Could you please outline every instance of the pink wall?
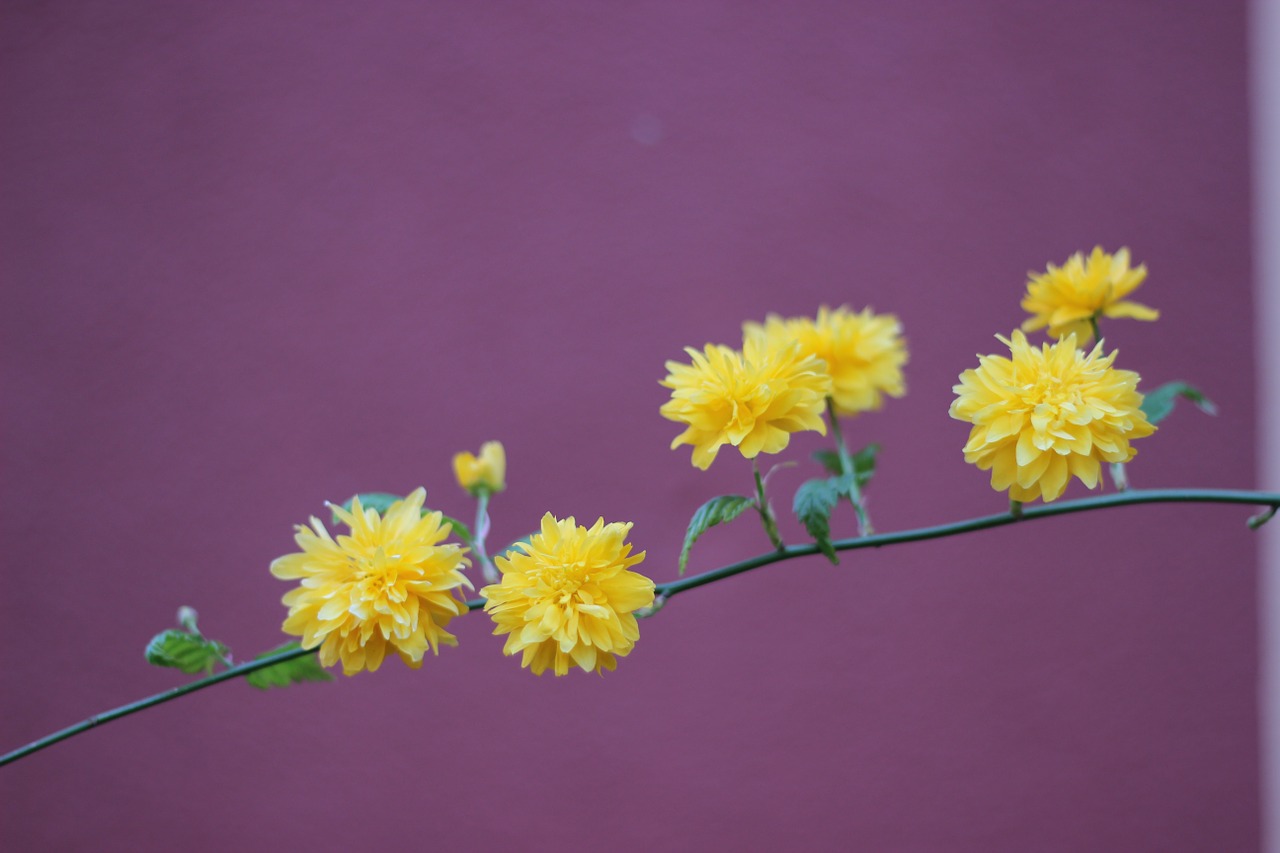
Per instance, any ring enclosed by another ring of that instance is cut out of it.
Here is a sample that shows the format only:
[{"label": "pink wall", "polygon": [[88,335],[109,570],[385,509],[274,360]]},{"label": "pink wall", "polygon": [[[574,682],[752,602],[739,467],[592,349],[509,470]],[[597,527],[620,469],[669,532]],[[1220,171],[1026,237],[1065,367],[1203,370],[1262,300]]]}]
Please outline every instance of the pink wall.
[{"label": "pink wall", "polygon": [[[998,511],[1004,503],[960,456],[966,428],[946,417],[956,375],[1018,323],[1023,273],[1096,244],[1129,246],[1152,270],[1141,297],[1165,312],[1159,324],[1116,323],[1107,334],[1151,384],[1182,377],[1210,390],[1224,414],[1176,413],[1131,467],[1137,486],[1253,485],[1244,4],[970,2],[526,4],[6,2],[0,32],[0,272],[3,276],[0,751],[182,679],[142,663],[143,645],[185,603],[243,658],[278,642],[284,588],[266,564],[291,548],[290,525],[353,491],[427,489],[436,506],[463,515],[469,506],[450,480],[449,455],[499,437],[510,452],[511,488],[494,503],[496,541],[522,536],[544,511],[631,521],[650,576],[669,581],[688,513],[707,496],[747,487],[747,467],[726,456],[704,475],[666,446],[677,428],[660,418],[662,363],[688,344],[734,340],[741,320],[847,302],[899,314],[912,344],[908,397],[852,424],[850,440],[885,445],[871,510],[885,531]],[[0,835],[10,850],[522,849],[1239,850],[1257,847],[1255,550],[1241,508],[1132,508],[849,556],[838,570],[817,559],[788,563],[676,598],[611,677],[534,678],[503,657],[483,615],[458,622],[461,643],[414,673],[402,668],[264,695],[233,683],[111,725],[0,771]],[[763,534],[747,523],[708,536],[693,557],[698,570],[764,550]],[[782,504],[805,473],[777,477]]]}]

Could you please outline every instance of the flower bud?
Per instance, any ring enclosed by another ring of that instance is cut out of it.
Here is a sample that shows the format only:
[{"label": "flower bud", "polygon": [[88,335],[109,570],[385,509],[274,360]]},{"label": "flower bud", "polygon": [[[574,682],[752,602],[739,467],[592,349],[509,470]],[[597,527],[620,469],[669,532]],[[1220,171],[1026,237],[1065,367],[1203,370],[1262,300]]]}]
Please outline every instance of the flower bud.
[{"label": "flower bud", "polygon": [[504,446],[496,440],[483,443],[478,457],[466,452],[457,453],[452,460],[456,478],[460,486],[471,494],[476,495],[482,490],[492,493],[500,492],[505,489],[506,460]]},{"label": "flower bud", "polygon": [[197,626],[198,614],[196,610],[189,606],[181,606],[178,610],[176,616],[177,623],[186,631],[193,634],[199,633]]}]

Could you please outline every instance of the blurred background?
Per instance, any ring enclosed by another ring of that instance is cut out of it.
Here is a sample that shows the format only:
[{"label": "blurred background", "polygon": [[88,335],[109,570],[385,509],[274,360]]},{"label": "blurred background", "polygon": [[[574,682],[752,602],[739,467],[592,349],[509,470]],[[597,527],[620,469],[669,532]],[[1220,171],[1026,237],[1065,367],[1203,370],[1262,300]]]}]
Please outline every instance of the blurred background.
[{"label": "blurred background", "polygon": [[[689,514],[711,495],[750,489],[750,465],[728,452],[704,473],[667,445],[680,429],[659,417],[665,361],[709,342],[737,343],[742,321],[842,304],[897,314],[909,339],[908,396],[846,424],[850,443],[883,445],[869,510],[884,531],[1003,511],[1006,502],[960,454],[967,428],[946,415],[956,377],[1020,322],[1025,274],[1082,250],[1127,246],[1151,274],[1135,298],[1162,310],[1159,323],[1110,322],[1103,333],[1148,386],[1180,378],[1206,389],[1221,415],[1178,409],[1129,468],[1136,487],[1256,486],[1246,2],[682,2],[501,4],[288,2],[4,2],[0,42],[1,329],[0,752],[185,678],[144,664],[142,650],[184,604],[242,660],[279,643],[285,589],[266,565],[292,548],[292,525],[357,491],[428,489],[428,503],[463,519],[474,510],[451,476],[450,456],[497,438],[508,448],[510,488],[493,502],[494,547],[529,533],[543,512],[630,522],[649,577],[670,581]],[[635,651],[609,676],[534,677],[504,656],[483,614],[455,622],[461,644],[424,664],[265,693],[234,682],[106,726],[0,772],[3,846],[16,850],[339,850],[389,845],[467,850],[1250,850],[1260,845],[1257,554],[1244,507],[1166,505],[1086,514],[938,541],[784,563],[684,594],[646,623]],[[768,549],[749,518],[700,540],[690,568],[700,572]],[[800,436],[770,488],[785,509],[823,438]]]}]

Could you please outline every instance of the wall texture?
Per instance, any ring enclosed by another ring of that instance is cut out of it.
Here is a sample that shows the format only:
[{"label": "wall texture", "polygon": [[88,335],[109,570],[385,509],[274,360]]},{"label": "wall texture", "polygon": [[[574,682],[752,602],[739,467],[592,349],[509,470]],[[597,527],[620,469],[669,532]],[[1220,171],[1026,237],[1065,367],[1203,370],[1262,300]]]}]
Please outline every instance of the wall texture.
[{"label": "wall texture", "polygon": [[[960,456],[966,429],[946,416],[955,377],[1017,324],[1024,273],[1083,248],[1128,245],[1152,272],[1140,295],[1165,313],[1159,324],[1115,323],[1104,331],[1149,384],[1182,377],[1210,390],[1223,414],[1177,411],[1131,466],[1137,486],[1253,485],[1244,3],[858,2],[561,4],[9,2],[0,29],[0,345],[2,349],[0,750],[183,679],[142,663],[142,646],[185,603],[242,658],[278,643],[284,587],[265,567],[291,548],[291,525],[358,490],[428,489],[431,502],[454,515],[470,511],[450,478],[449,455],[497,437],[509,448],[511,488],[494,503],[495,541],[523,536],[543,512],[631,521],[650,576],[670,580],[687,515],[709,495],[748,488],[748,467],[728,455],[703,474],[666,446],[678,429],[660,418],[662,363],[688,345],[735,341],[740,321],[846,302],[899,314],[911,339],[910,395],[848,425],[850,441],[884,445],[870,508],[884,531],[999,511],[1004,503]],[[413,673],[403,668],[266,694],[230,683],[90,733],[0,771],[0,824],[9,850],[519,849],[524,850],[1243,850],[1257,846],[1255,551],[1240,508],[1131,508],[849,556],[840,567],[799,560],[686,594],[644,625],[638,649],[609,677],[534,678],[505,657],[481,614],[458,622],[461,643]],[[764,550],[764,536],[747,521],[707,536],[693,558],[701,570]],[[780,505],[809,472],[791,469],[775,478]]]}]

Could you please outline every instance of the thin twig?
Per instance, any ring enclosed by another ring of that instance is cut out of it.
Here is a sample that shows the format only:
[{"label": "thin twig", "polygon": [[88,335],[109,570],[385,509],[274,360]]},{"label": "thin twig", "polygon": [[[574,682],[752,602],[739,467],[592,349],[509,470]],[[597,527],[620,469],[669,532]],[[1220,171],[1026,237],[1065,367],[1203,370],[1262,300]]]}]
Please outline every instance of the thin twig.
[{"label": "thin twig", "polygon": [[[1024,524],[1037,519],[1121,506],[1154,503],[1215,503],[1266,506],[1273,513],[1280,505],[1280,493],[1211,489],[1168,489],[1164,490],[1133,490],[1077,500],[1023,508],[1020,519],[1006,512],[947,524],[835,541],[831,544],[836,551],[872,548],[945,537],[1017,523]],[[137,712],[279,663],[315,653],[314,649],[293,649],[279,654],[240,664],[214,675],[93,716],[77,724],[49,735],[0,757],[1,767],[89,729]],[[821,553],[816,545],[792,546],[700,574],[655,586],[656,595],[664,602],[679,593],[777,562]],[[466,602],[469,611],[484,607],[484,598]]]}]

